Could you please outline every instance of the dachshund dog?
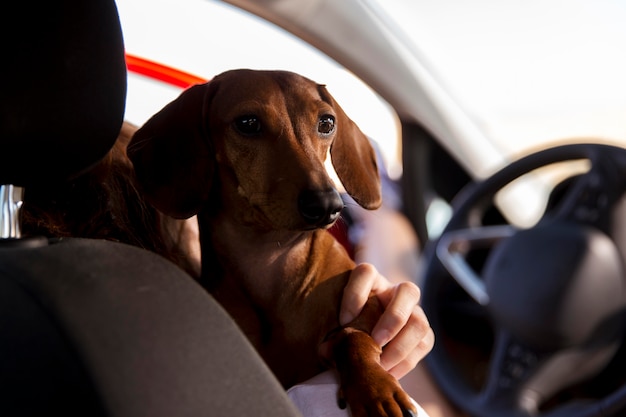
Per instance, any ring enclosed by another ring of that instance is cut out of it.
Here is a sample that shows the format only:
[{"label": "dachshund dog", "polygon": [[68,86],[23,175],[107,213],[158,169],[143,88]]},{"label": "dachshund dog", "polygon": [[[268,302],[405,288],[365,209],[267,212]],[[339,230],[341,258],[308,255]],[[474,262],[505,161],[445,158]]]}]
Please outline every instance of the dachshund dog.
[{"label": "dachshund dog", "polygon": [[355,265],[341,245],[326,231],[339,217],[344,203],[325,167],[328,154],[346,191],[365,209],[376,209],[381,203],[381,192],[375,154],[367,138],[348,117],[323,86],[294,73],[281,71],[234,70],[220,74],[208,83],[191,87],[156,114],[135,133],[128,147],[128,155],[133,163],[138,181],[148,201],[165,214],[178,218],[198,215],[202,256],[202,283],[221,303],[233,317],[285,387],[304,381],[331,365],[337,369],[340,379],[340,400],[346,402],[354,416],[404,416],[416,413],[415,407],[396,379],[382,368],[379,361],[381,350],[369,334],[383,309],[372,296],[360,316],[347,326],[339,327],[338,314],[342,292]]}]

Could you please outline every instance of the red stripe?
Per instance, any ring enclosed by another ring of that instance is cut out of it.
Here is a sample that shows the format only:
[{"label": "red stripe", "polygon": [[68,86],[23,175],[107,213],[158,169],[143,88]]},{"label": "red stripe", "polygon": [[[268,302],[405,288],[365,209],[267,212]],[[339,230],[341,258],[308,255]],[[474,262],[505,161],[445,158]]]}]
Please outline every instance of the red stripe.
[{"label": "red stripe", "polygon": [[127,53],[126,54],[126,63],[128,71],[135,73],[181,88],[186,88],[192,85],[206,82],[206,79],[177,69],[169,66]]}]

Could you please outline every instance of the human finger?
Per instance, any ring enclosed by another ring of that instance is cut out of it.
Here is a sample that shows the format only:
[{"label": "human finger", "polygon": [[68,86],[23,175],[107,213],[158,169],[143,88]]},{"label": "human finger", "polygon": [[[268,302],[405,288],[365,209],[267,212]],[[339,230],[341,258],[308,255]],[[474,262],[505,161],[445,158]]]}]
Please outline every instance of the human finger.
[{"label": "human finger", "polygon": [[422,319],[414,323],[411,319],[396,337],[391,340],[384,348],[380,358],[382,366],[398,379],[413,369],[432,349],[434,345],[434,333],[426,321]]},{"label": "human finger", "polygon": [[341,303],[339,319],[342,326],[350,322],[358,316],[372,293],[381,292],[384,288],[392,286],[390,282],[380,275],[374,266],[368,263],[364,263],[356,266],[351,273],[347,284],[344,290]]},{"label": "human finger", "polygon": [[421,321],[425,321],[427,327],[427,320],[420,307],[417,308],[420,298],[420,291],[417,285],[408,281],[404,281],[376,294],[384,307],[383,313],[372,330],[372,337],[380,346],[384,346],[398,334],[407,324],[417,325],[421,324]]}]

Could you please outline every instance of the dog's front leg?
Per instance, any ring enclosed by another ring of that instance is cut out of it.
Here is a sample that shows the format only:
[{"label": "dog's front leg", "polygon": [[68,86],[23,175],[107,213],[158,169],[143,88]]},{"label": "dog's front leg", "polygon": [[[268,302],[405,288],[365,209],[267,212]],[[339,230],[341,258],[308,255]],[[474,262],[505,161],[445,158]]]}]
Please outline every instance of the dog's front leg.
[{"label": "dog's front leg", "polygon": [[331,359],[340,376],[339,402],[347,404],[353,417],[377,416],[384,417],[405,417],[417,415],[417,411],[410,398],[405,392],[398,381],[381,366],[380,362],[381,348],[370,336],[370,331],[383,310],[375,297],[371,297],[362,312],[353,322],[331,333],[326,340],[330,345]]}]

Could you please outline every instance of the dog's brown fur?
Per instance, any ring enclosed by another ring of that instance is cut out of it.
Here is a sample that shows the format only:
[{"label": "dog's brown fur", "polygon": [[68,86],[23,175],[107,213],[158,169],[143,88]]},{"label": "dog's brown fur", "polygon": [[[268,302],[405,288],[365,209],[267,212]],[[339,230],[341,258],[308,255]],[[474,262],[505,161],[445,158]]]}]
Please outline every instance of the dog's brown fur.
[{"label": "dog's brown fur", "polygon": [[[339,328],[338,313],[341,295],[354,264],[341,246],[326,230],[336,219],[335,209],[327,207],[336,203],[337,191],[324,166],[328,153],[345,188],[360,205],[371,210],[381,204],[380,184],[374,153],[368,140],[348,117],[324,87],[291,72],[238,70],[224,73],[207,84],[192,87],[154,116],[135,134],[128,148],[139,181],[149,201],[166,214],[179,218],[198,214],[202,251],[202,282],[229,311],[285,387],[305,380],[323,370],[323,358],[335,365],[340,375],[342,392],[354,415],[402,416],[405,411],[415,409],[397,381],[379,366],[380,349],[369,335],[381,311],[375,297],[371,298],[362,314],[346,327]],[[329,357],[321,358],[319,349],[325,340],[331,344]]]}]

